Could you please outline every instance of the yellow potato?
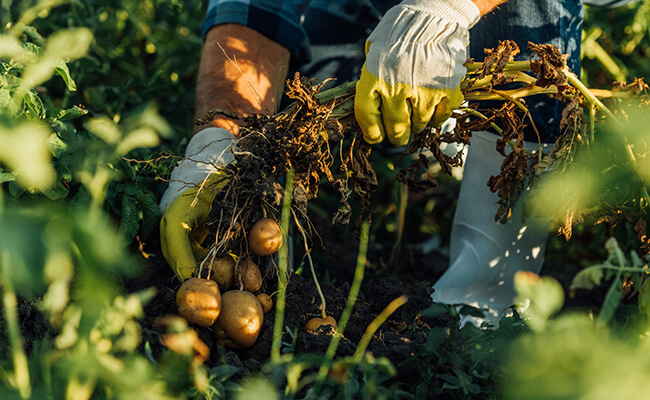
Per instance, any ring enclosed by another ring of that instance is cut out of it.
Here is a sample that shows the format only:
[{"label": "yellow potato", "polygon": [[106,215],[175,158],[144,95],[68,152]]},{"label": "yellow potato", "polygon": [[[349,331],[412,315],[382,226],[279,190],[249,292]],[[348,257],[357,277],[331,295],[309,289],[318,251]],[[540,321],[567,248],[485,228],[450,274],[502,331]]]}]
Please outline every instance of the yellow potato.
[{"label": "yellow potato", "polygon": [[210,279],[214,280],[219,286],[223,290],[231,288],[235,280],[235,261],[231,256],[227,255],[223,257],[216,258],[210,263],[209,268],[211,269],[210,274]]},{"label": "yellow potato", "polygon": [[281,228],[279,224],[273,220],[268,218],[262,218],[254,223],[248,235],[248,242],[250,251],[257,255],[263,256],[270,255],[278,251],[281,246],[283,241]]},{"label": "yellow potato", "polygon": [[315,317],[306,322],[305,329],[304,327],[305,332],[310,333],[315,331],[322,326],[331,325],[335,330],[337,327],[337,322],[332,316],[328,316],[324,318],[320,317]]},{"label": "yellow potato", "polygon": [[271,311],[273,306],[273,302],[270,296],[265,293],[261,293],[256,296],[262,307],[264,314],[266,314]]},{"label": "yellow potato", "polygon": [[218,343],[226,346],[232,348],[240,349],[247,348],[253,345],[257,338],[261,329],[264,320],[262,306],[254,295],[250,292],[238,290],[232,290],[222,294],[222,301],[223,309],[221,314],[212,328]]},{"label": "yellow potato", "polygon": [[176,295],[176,301],[179,314],[192,324],[206,327],[211,325],[216,321],[220,314],[222,301],[220,292],[217,283],[211,280],[196,278],[190,278],[183,282]]},{"label": "yellow potato", "polygon": [[260,289],[262,285],[262,276],[260,271],[257,265],[253,261],[247,258],[240,260],[240,271],[235,272],[235,282],[241,289],[243,281],[243,289],[250,292],[254,292]]}]

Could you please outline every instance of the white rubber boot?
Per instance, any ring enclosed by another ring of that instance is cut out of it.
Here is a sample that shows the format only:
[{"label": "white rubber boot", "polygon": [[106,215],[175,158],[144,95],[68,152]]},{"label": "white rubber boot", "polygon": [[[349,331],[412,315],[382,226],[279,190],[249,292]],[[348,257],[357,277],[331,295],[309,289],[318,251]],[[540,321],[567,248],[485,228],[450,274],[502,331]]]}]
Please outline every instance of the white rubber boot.
[{"label": "white rubber boot", "polygon": [[[515,295],[513,282],[515,273],[521,269],[538,273],[542,266],[549,229],[549,220],[528,218],[524,224],[521,219],[521,200],[506,224],[496,223],[494,217],[498,207],[498,196],[490,191],[487,182],[490,176],[498,174],[504,157],[495,150],[497,136],[488,132],[474,132],[472,136],[464,169],[460,192],[452,227],[450,247],[450,267],[434,285],[433,301],[448,304],[468,304],[486,311],[484,319],[474,318],[463,318],[463,324],[470,320],[479,327],[485,320],[495,326],[505,310],[512,306]],[[538,143],[526,143],[525,147],[532,151],[538,150]]]}]

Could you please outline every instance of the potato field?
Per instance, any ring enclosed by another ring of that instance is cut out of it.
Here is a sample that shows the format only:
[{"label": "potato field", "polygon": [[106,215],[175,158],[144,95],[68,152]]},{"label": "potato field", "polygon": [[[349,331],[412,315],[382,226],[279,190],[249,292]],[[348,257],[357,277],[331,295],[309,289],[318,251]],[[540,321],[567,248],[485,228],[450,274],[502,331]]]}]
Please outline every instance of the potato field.
[{"label": "potato field", "polygon": [[[194,120],[194,94],[202,43],[201,26],[208,2],[199,0],[11,0],[0,2],[0,378],[0,399],[130,400],[233,399],[646,399],[650,368],[650,227],[650,90],[643,78],[650,79],[650,0],[641,0],[613,10],[586,6],[582,40],[582,71],[570,71],[558,49],[547,43],[529,43],[530,61],[513,61],[520,48],[509,40],[466,63],[467,73],[461,87],[467,103],[453,114],[456,128],[447,132],[427,127],[402,148],[366,144],[354,117],[355,81],[319,80],[296,72],[288,75],[281,105],[275,114],[243,116],[233,160],[189,194],[209,193],[211,212],[192,251],[199,264],[187,270],[168,265],[162,251],[160,201],[174,168],[182,159],[193,128],[224,109]],[[504,157],[500,173],[485,183],[499,198],[495,221],[506,223],[515,204],[524,198],[526,214],[550,218],[552,229],[541,274],[519,273],[515,278],[516,299],[529,304],[525,311],[514,306],[497,324],[464,323],[483,314],[474,306],[433,303],[431,286],[449,267],[449,238],[463,170],[463,154],[447,151],[471,143],[473,132],[490,128],[501,135],[496,148]],[[552,96],[563,102],[562,134],[551,149],[534,154],[523,148],[524,127],[533,124],[525,98],[534,95]],[[482,99],[497,105],[480,108]]]}]

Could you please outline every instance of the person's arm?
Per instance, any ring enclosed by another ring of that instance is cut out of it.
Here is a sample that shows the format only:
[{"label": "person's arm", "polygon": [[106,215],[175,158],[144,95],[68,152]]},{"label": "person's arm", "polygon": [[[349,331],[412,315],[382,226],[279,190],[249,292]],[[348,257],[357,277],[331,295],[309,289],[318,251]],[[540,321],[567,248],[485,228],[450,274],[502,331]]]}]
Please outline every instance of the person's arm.
[{"label": "person's arm", "polygon": [[[273,114],[276,110],[277,102],[282,91],[288,70],[290,55],[287,49],[253,29],[237,24],[223,24],[213,28],[207,33],[202,53],[197,80],[195,112],[195,118],[203,118],[211,109],[222,109],[229,112],[245,114],[258,113]],[[238,122],[223,115],[218,115],[207,125],[195,127],[195,132],[208,126],[222,127],[237,136],[238,132]]]},{"label": "person's arm", "polygon": [[486,14],[491,11],[499,5],[504,3],[508,1],[509,0],[472,0],[479,10],[481,16],[485,15]]}]

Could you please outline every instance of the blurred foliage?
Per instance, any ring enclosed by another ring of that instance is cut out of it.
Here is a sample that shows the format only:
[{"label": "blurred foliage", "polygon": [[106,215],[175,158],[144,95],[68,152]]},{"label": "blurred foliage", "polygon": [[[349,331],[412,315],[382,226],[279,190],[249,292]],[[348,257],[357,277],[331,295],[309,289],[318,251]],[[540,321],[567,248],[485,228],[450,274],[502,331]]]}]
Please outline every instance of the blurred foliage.
[{"label": "blurred foliage", "polygon": [[650,0],[639,0],[628,5],[616,8],[585,7],[585,21],[583,26],[582,61],[582,80],[586,82],[589,87],[611,88],[612,81],[629,82],[636,78],[648,77],[650,70]]},{"label": "blurred foliage", "polygon": [[[264,366],[264,378],[248,380],[240,386],[232,380],[237,368],[228,364],[192,369],[193,355],[167,352],[155,360],[142,342],[139,322],[151,290],[126,294],[123,285],[144,267],[127,247],[156,233],[159,215],[157,203],[164,186],[157,177],[166,176],[175,158],[163,156],[164,162],[144,162],[165,154],[179,154],[193,123],[194,82],[201,48],[200,29],[206,2],[199,0],[25,0],[0,2],[0,287],[3,297],[0,325],[0,397],[43,399],[200,399],[305,397],[352,398],[423,398],[435,393],[447,398],[499,398],[499,382],[508,398],[633,398],[644,395],[643,383],[648,379],[647,330],[650,319],[650,286],[646,279],[647,260],[627,254],[635,232],[617,232],[618,243],[591,240],[558,245],[567,262],[585,263],[588,267],[573,282],[581,291],[608,284],[609,290],[597,316],[556,313],[561,303],[557,282],[544,278],[518,282],[521,295],[532,302],[526,311],[503,319],[498,328],[477,329],[469,323],[459,330],[462,315],[454,308],[434,304],[425,314],[442,320],[439,327],[423,327],[428,339],[406,363],[417,364],[419,384],[405,388],[393,380],[397,366],[368,356],[359,362],[338,358],[320,393],[306,392],[323,357],[285,353],[282,363]],[[649,72],[650,0],[643,0],[615,10],[586,8],[583,78],[592,87],[611,87],[611,81],[644,76]],[[381,197],[374,226],[376,238],[385,243],[405,241],[403,226],[416,226],[407,240],[421,242],[433,234],[448,237],[457,183],[453,177],[439,180],[451,190],[428,199],[405,194],[393,178],[401,161],[397,155],[376,153]],[[580,166],[582,180],[568,182],[574,195],[591,202],[605,191],[620,195],[631,182],[648,185],[648,158],[644,156],[634,166],[621,162]],[[595,152],[597,160],[619,147],[621,134],[638,147],[649,137],[647,116],[631,114],[629,126],[609,128],[613,133]],[[34,320],[21,320],[20,307],[35,303],[47,322],[46,330],[36,331]],[[577,183],[597,182],[577,195]],[[504,349],[514,341],[506,363]],[[631,280],[633,289],[620,289]],[[464,316],[477,310],[461,309]]]}]

